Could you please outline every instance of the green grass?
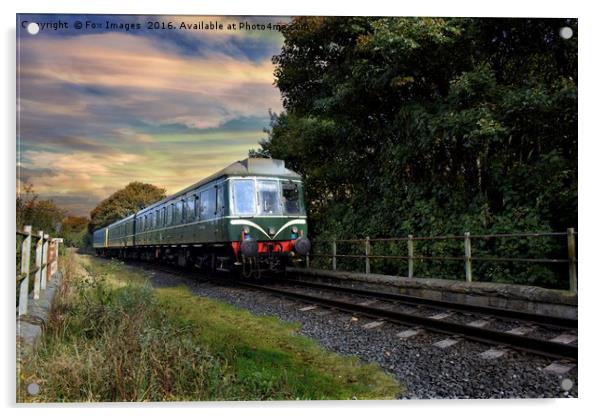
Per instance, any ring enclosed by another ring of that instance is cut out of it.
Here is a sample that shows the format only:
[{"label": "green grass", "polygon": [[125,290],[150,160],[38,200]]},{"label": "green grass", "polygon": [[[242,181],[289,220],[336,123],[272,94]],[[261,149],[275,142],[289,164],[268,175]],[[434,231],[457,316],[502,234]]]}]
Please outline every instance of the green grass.
[{"label": "green grass", "polygon": [[[167,401],[230,400],[352,399],[382,399],[395,398],[403,388],[374,364],[364,364],[354,357],[336,355],[324,350],[312,340],[295,334],[299,327],[270,317],[257,317],[246,311],[221,302],[193,295],[185,286],[153,289],[142,275],[122,266],[117,262],[106,262],[87,256],[71,255],[65,263],[65,280],[49,326],[37,351],[23,363],[19,382],[18,401]],[[39,396],[27,396],[24,386],[35,381],[42,387]]]}]

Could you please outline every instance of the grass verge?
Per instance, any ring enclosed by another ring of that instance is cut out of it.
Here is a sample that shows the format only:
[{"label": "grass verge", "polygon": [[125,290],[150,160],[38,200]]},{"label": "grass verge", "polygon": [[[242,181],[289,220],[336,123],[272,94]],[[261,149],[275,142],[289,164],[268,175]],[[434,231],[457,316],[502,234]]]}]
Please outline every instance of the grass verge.
[{"label": "grass verge", "polygon": [[[299,327],[268,317],[257,317],[246,311],[221,302],[193,295],[185,286],[153,289],[141,274],[124,268],[117,262],[109,262],[70,253],[64,263],[64,280],[49,325],[37,350],[23,364],[19,377],[18,402],[138,401],[259,400],[326,399],[394,399],[400,392],[401,386],[390,376],[373,364],[363,364],[356,357],[342,356],[325,351],[314,341],[295,334]],[[26,386],[33,381],[41,386],[38,396],[26,395]]]}]

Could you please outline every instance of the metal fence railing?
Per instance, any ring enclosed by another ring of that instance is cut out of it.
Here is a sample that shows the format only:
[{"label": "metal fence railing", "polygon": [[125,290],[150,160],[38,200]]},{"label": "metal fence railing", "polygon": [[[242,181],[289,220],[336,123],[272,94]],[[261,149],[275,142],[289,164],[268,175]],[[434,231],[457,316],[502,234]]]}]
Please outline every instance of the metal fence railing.
[{"label": "metal fence railing", "polygon": [[[17,258],[20,259],[16,281],[19,288],[17,300],[18,302],[18,315],[26,315],[28,310],[28,298],[30,291],[30,276],[34,274],[33,287],[33,299],[39,299],[41,291],[46,289],[47,281],[53,277],[58,270],[58,250],[59,244],[63,242],[63,238],[52,238],[41,230],[36,234],[32,234],[32,226],[26,224],[21,231],[17,230],[16,235],[23,238],[19,248],[17,248]],[[33,269],[31,266],[31,261],[32,241],[35,240],[35,260]]]},{"label": "metal fence railing", "polygon": [[[309,267],[311,257],[320,258],[329,258],[333,272],[337,270],[337,259],[363,259],[366,274],[371,273],[371,260],[377,259],[394,260],[407,260],[407,277],[415,277],[414,269],[415,261],[422,260],[445,261],[462,261],[464,265],[464,275],[467,282],[473,282],[473,262],[507,262],[553,264],[566,264],[568,269],[569,287],[572,292],[577,292],[577,258],[576,239],[577,233],[574,228],[568,228],[566,232],[521,233],[505,234],[479,234],[471,235],[470,231],[461,235],[418,237],[411,235],[404,237],[349,239],[314,240],[314,243],[330,244],[330,252],[312,253],[306,256],[306,267]],[[473,256],[473,241],[482,239],[535,238],[539,237],[566,237],[566,257],[558,258],[525,258],[498,256]],[[415,254],[415,245],[421,241],[444,241],[457,240],[462,242],[463,255],[425,255]],[[407,246],[407,255],[396,254],[392,255],[384,255],[372,254],[373,245],[377,242],[405,242]],[[342,243],[359,244],[364,245],[362,254],[340,254],[336,247]]]}]

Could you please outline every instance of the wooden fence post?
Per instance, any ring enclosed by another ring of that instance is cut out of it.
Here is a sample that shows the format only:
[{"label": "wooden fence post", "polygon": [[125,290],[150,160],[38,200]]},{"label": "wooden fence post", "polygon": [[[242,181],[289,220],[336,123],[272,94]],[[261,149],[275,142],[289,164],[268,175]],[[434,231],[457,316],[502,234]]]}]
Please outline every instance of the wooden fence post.
[{"label": "wooden fence post", "polygon": [[26,225],[23,230],[27,235],[22,242],[21,255],[21,273],[26,275],[20,282],[19,305],[18,315],[26,315],[28,307],[29,283],[30,259],[31,241],[32,237],[31,236],[32,226]]},{"label": "wooden fence post", "polygon": [[369,259],[370,253],[370,237],[368,236],[365,241],[365,256],[366,254],[365,263],[365,272],[366,274],[370,274],[370,257]]},{"label": "wooden fence post", "polygon": [[337,267],[337,258],[336,260],[337,251],[336,240],[333,240],[332,243],[332,270],[335,271],[336,271]]},{"label": "wooden fence post", "polygon": [[63,238],[54,238],[53,241],[55,249],[55,255],[53,265],[53,274],[58,272],[58,268],[59,266],[58,262],[59,256],[59,244],[63,242]]},{"label": "wooden fence post", "polygon": [[413,260],[414,252],[413,235],[409,234],[411,235],[408,235],[407,245],[408,255],[408,276],[409,278],[413,278],[414,271],[414,267]]},{"label": "wooden fence post", "polygon": [[569,274],[570,292],[577,292],[577,262],[576,251],[575,236],[575,232],[574,228],[567,228],[567,240],[569,268]]},{"label": "wooden fence post", "polygon": [[44,234],[42,230],[38,232],[38,237],[36,245],[35,259],[36,269],[34,281],[34,299],[39,299],[41,282],[42,270],[42,261],[43,239]]},{"label": "wooden fence post", "polygon": [[471,247],[470,232],[465,232],[464,244],[465,252],[465,268],[466,282],[472,282],[472,264]]},{"label": "wooden fence post", "polygon": [[44,233],[43,238],[42,264],[41,283],[41,290],[45,290],[47,285],[48,261],[48,243],[49,235]]},{"label": "wooden fence post", "polygon": [[51,280],[53,275],[54,261],[54,243],[53,239],[49,239],[48,246],[47,263],[47,281]]}]

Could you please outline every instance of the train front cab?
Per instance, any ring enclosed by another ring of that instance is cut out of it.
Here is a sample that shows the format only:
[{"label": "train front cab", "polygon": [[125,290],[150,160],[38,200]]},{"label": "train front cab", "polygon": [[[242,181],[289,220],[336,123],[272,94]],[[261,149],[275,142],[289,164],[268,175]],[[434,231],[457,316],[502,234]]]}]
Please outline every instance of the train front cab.
[{"label": "train front cab", "polygon": [[239,177],[229,179],[230,208],[229,225],[236,266],[240,267],[242,277],[261,277],[264,273],[282,272],[288,263],[296,260],[307,254],[311,247],[307,234],[306,212],[303,197],[303,187],[300,180],[274,177]]}]

